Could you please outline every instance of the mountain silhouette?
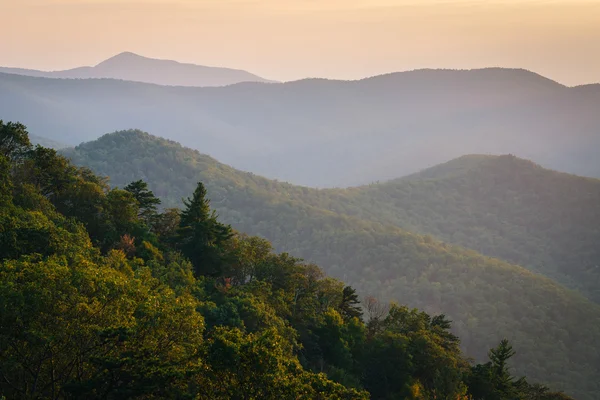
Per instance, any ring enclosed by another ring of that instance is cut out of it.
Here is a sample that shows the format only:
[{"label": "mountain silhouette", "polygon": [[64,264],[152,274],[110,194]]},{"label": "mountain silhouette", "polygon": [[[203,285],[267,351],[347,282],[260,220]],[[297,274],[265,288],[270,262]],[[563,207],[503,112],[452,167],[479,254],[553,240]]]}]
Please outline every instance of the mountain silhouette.
[{"label": "mountain silhouette", "polygon": [[104,61],[93,67],[82,67],[61,71],[42,71],[26,69],[0,67],[1,72],[37,77],[81,79],[98,78],[109,78],[173,86],[224,86],[241,82],[270,82],[266,79],[242,70],[188,64],[170,60],[164,60],[145,57],[131,52],[123,52]]}]

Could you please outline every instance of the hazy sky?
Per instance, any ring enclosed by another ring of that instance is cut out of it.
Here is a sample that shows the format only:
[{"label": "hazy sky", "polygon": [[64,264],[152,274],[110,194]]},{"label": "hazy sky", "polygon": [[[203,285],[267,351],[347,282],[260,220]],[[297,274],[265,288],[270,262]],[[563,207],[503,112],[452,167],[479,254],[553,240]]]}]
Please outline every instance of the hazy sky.
[{"label": "hazy sky", "polygon": [[148,56],[201,64],[245,69],[271,79],[288,80],[311,76],[350,79],[415,68],[469,68],[491,66],[523,67],[567,84],[600,82],[600,0],[107,0],[0,0],[0,65],[50,70],[95,64],[122,51],[130,51]]}]

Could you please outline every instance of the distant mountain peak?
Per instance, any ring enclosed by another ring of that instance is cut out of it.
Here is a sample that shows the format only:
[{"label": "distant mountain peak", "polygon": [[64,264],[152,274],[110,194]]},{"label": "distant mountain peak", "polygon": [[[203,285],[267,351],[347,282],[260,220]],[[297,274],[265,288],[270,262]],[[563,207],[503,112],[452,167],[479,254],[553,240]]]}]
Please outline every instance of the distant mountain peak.
[{"label": "distant mountain peak", "polygon": [[219,67],[212,67],[187,63],[182,63],[172,60],[152,58],[128,51],[124,51],[105,60],[92,67],[79,67],[68,70],[51,72],[10,68],[6,69],[0,68],[0,72],[15,73],[21,75],[51,78],[84,79],[92,79],[105,78],[172,86],[186,86],[196,87],[225,86],[245,82],[257,82],[262,83],[273,82],[243,70]]},{"label": "distant mountain peak", "polygon": [[98,65],[111,61],[128,61],[134,59],[150,59],[148,58],[132,52],[126,51],[119,53],[97,64]]},{"label": "distant mountain peak", "polygon": [[113,57],[140,57],[147,58],[133,52],[127,51],[125,51],[120,53]]}]

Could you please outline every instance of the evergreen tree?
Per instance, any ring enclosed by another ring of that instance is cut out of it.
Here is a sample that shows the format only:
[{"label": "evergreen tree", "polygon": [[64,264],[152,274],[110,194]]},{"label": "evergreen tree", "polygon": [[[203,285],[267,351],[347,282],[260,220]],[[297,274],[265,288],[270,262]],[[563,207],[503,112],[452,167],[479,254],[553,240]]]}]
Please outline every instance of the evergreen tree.
[{"label": "evergreen tree", "polygon": [[515,353],[515,352],[507,339],[503,339],[497,347],[489,351],[488,356],[490,360],[487,364],[474,366],[471,370],[471,375],[468,381],[469,391],[474,400],[506,400],[527,399],[525,388],[529,386],[523,378],[517,380],[511,375],[508,365],[508,361]]},{"label": "evergreen tree", "polygon": [[512,391],[514,378],[511,375],[508,366],[508,361],[515,353],[515,352],[507,339],[503,339],[497,347],[490,350],[489,355],[491,363],[491,369],[493,380],[497,390],[504,394],[510,394]]},{"label": "evergreen tree", "polygon": [[147,225],[152,227],[156,221],[157,215],[157,206],[161,204],[161,202],[148,187],[147,183],[142,180],[138,180],[130,183],[123,189],[133,194],[139,205],[139,211],[138,215]]},{"label": "evergreen tree", "polygon": [[342,293],[342,299],[339,306],[342,316],[346,321],[355,317],[361,318],[363,314],[362,310],[360,306],[360,302],[358,299],[358,295],[355,289],[350,286],[345,286]]},{"label": "evergreen tree", "polygon": [[184,201],[185,208],[182,212],[177,237],[177,246],[182,253],[190,259],[197,275],[220,276],[223,269],[224,259],[224,253],[222,245],[231,238],[233,234],[230,226],[218,222],[216,212],[211,210],[209,200],[206,196],[206,190],[203,184],[199,182],[193,196]]}]

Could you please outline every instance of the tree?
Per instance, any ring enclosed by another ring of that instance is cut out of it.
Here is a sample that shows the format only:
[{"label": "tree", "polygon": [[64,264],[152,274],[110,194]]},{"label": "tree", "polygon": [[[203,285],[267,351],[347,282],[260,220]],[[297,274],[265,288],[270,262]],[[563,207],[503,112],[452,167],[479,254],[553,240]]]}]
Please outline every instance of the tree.
[{"label": "tree", "polygon": [[345,286],[342,293],[342,299],[339,307],[342,317],[346,320],[354,318],[361,318],[363,314],[358,297],[355,289],[350,286]]},{"label": "tree", "polygon": [[490,361],[484,365],[479,364],[471,368],[471,375],[467,381],[470,395],[476,400],[511,400],[525,398],[523,390],[528,385],[523,378],[515,380],[511,374],[508,367],[508,361],[515,353],[515,352],[507,339],[503,339],[497,347],[489,351],[488,356]]},{"label": "tree", "polygon": [[9,122],[5,124],[1,119],[0,122],[0,154],[10,160],[17,160],[24,156],[27,151],[31,150],[32,146],[27,133],[25,126],[19,123],[15,123]]},{"label": "tree", "polygon": [[171,208],[164,210],[164,212],[158,215],[154,227],[154,233],[161,239],[163,243],[174,243],[176,240],[176,236],[177,232],[181,219],[180,210],[176,208]]},{"label": "tree", "polygon": [[133,194],[139,205],[139,211],[138,215],[147,225],[152,227],[156,221],[157,215],[157,206],[161,204],[161,202],[148,187],[147,183],[142,180],[138,180],[130,183],[123,189]]},{"label": "tree", "polygon": [[10,166],[8,161],[6,157],[0,154],[0,206],[3,206],[11,202],[12,196],[12,183],[10,173]]},{"label": "tree", "polygon": [[223,246],[233,235],[231,227],[218,222],[216,212],[210,210],[210,203],[206,196],[206,190],[203,184],[199,182],[193,196],[184,201],[185,208],[182,212],[177,237],[177,246],[191,261],[197,275],[220,276],[223,270],[224,258]]},{"label": "tree", "polygon": [[491,363],[491,370],[494,384],[499,391],[507,394],[512,392],[513,382],[514,379],[511,375],[508,366],[508,360],[514,356],[515,352],[507,339],[503,339],[497,347],[490,350],[489,355]]}]

